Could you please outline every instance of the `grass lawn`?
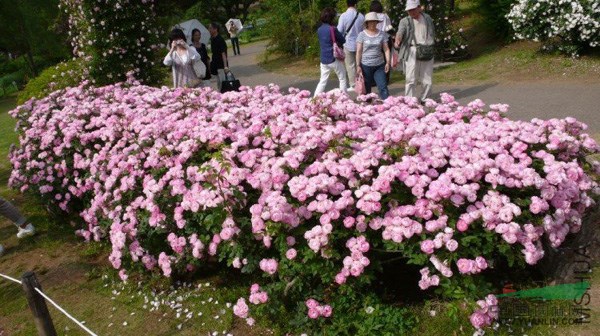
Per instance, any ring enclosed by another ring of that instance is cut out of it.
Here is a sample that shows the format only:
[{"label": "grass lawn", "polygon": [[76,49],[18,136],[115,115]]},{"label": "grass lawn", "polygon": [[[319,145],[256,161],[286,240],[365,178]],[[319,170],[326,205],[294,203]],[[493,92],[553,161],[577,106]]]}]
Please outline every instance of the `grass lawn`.
[{"label": "grass lawn", "polygon": [[492,81],[497,82],[518,82],[547,81],[560,83],[565,81],[582,83],[591,82],[597,83],[600,79],[600,56],[586,56],[576,59],[560,55],[547,54],[539,51],[540,44],[532,42],[517,42],[483,54],[476,58],[458,63],[434,72],[434,82],[451,84],[464,83],[479,83]]},{"label": "grass lawn", "polygon": [[319,78],[320,74],[319,60],[318,59],[310,61],[302,56],[295,57],[295,56],[286,55],[275,53],[266,53],[259,56],[258,62],[261,67],[270,72],[292,75],[309,78]]}]

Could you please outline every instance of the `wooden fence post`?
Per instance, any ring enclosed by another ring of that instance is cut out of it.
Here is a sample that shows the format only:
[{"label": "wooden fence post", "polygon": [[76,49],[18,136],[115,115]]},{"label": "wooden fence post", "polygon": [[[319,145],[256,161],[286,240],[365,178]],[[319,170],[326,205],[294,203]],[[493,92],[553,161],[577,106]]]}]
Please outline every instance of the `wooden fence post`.
[{"label": "wooden fence post", "polygon": [[25,272],[22,277],[22,284],[28,303],[30,309],[33,315],[36,327],[40,336],[56,336],[57,334],[55,329],[44,298],[40,294],[36,292],[35,288],[42,290],[41,286],[33,272]]}]

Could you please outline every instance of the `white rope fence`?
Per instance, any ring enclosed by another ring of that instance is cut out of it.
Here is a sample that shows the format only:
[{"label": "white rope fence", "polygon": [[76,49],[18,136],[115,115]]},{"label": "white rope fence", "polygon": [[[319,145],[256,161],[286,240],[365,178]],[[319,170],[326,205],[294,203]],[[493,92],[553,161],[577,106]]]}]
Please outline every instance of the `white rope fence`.
[{"label": "white rope fence", "polygon": [[[36,292],[40,294],[44,299],[50,303],[57,309],[80,327],[90,335],[97,336],[96,334],[84,325],[65,310],[45,294],[38,288],[35,288]],[[4,274],[0,273],[0,277],[4,278],[10,281],[20,284],[23,283],[19,280]]]},{"label": "white rope fence", "polygon": [[0,272],[0,277],[2,277],[8,280],[12,281],[16,283],[21,284],[21,281],[11,277],[3,274],[1,273]]}]

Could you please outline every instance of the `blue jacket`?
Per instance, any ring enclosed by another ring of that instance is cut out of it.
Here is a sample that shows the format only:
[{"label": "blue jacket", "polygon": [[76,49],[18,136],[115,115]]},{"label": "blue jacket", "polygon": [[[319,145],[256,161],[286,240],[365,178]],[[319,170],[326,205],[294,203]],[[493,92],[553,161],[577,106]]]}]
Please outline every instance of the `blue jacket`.
[{"label": "blue jacket", "polygon": [[336,42],[340,48],[343,48],[343,44],[345,43],[345,38],[335,27],[324,23],[318,28],[317,33],[318,37],[320,46],[320,62],[323,64],[332,64],[335,60],[333,53],[333,42],[331,36],[331,27],[333,27],[335,35]]}]

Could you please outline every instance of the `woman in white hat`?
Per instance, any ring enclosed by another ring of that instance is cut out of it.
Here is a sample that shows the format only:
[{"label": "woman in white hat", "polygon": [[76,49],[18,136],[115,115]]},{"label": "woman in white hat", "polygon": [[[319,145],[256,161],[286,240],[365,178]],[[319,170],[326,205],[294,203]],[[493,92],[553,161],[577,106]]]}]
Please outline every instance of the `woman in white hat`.
[{"label": "woman in white hat", "polygon": [[358,65],[358,74],[363,76],[365,83],[365,90],[368,95],[371,91],[373,81],[378,87],[380,98],[384,100],[389,96],[387,84],[386,75],[390,70],[391,55],[387,42],[389,37],[388,34],[378,29],[377,26],[381,21],[376,12],[371,12],[366,15],[364,24],[365,28],[357,37],[357,46],[356,61]]}]

